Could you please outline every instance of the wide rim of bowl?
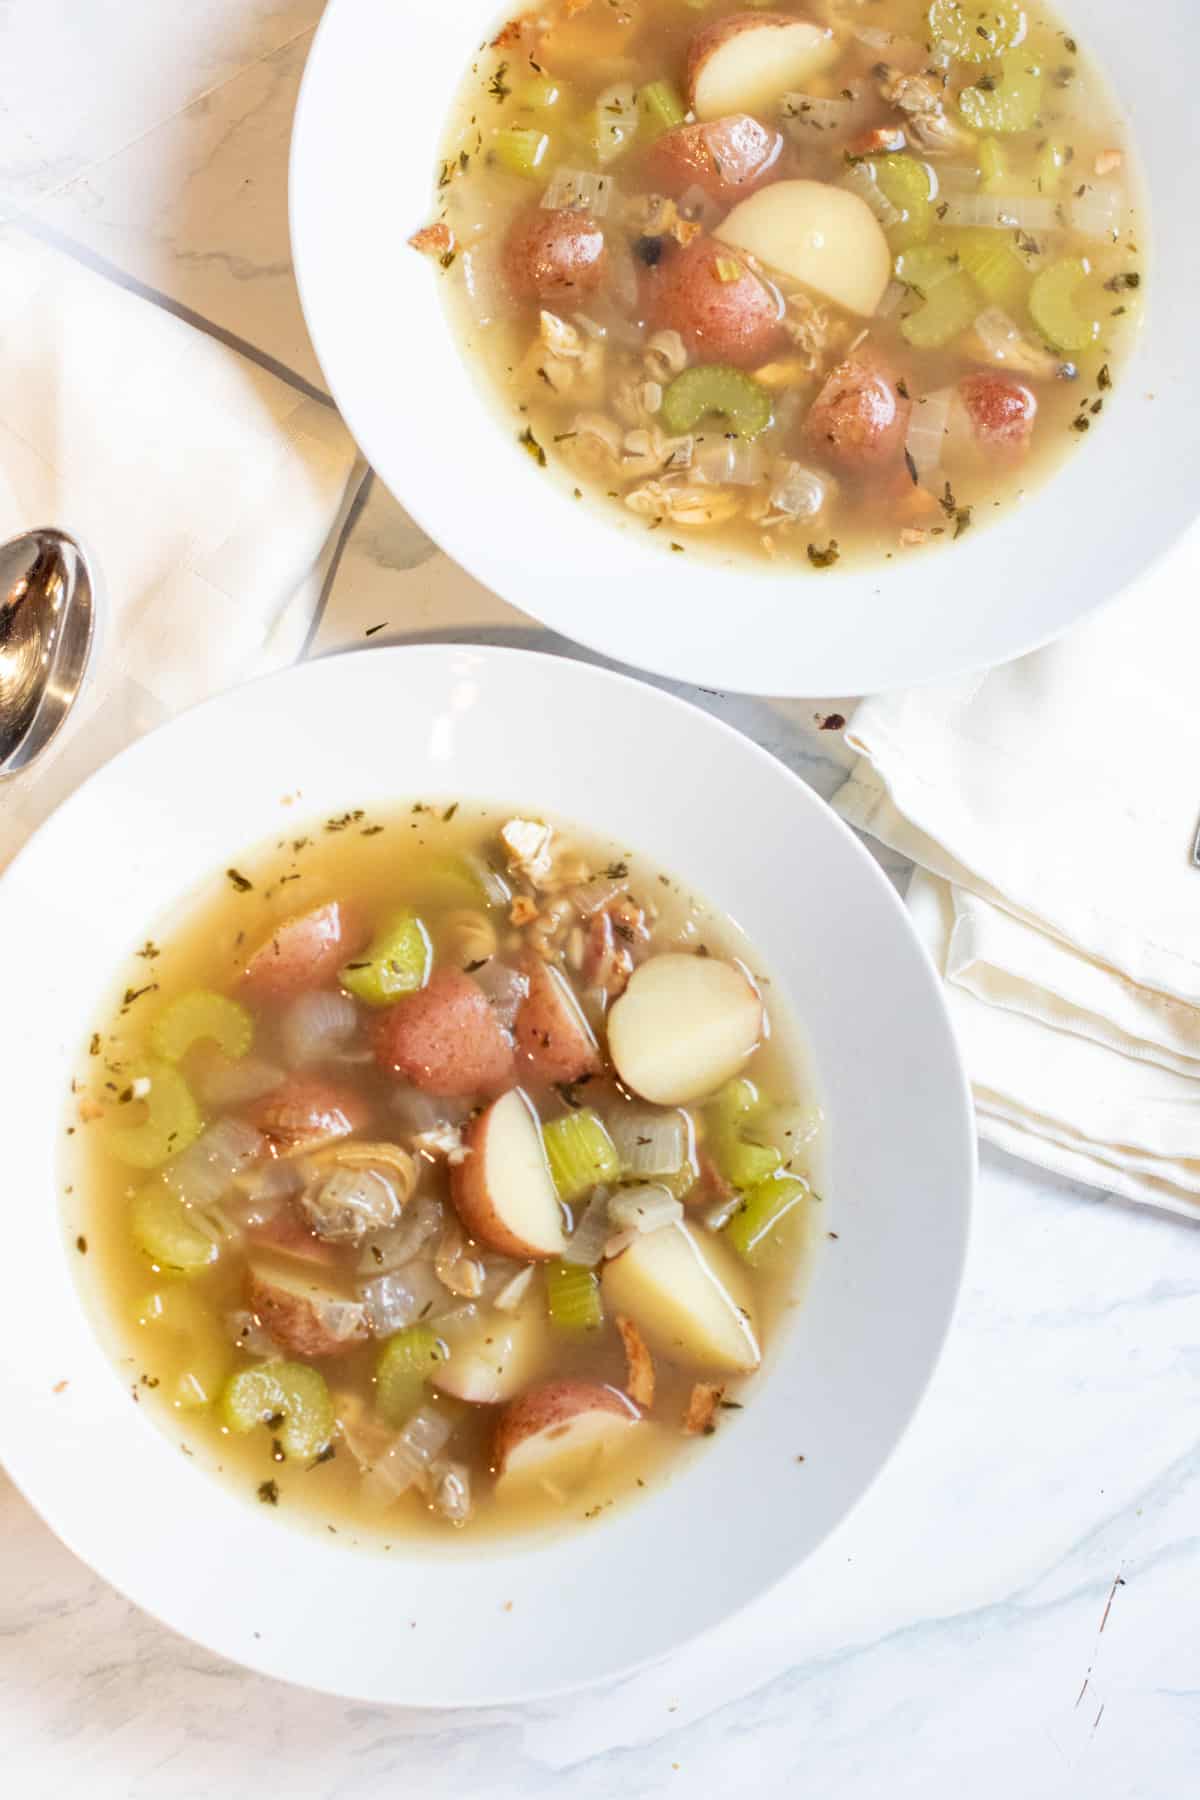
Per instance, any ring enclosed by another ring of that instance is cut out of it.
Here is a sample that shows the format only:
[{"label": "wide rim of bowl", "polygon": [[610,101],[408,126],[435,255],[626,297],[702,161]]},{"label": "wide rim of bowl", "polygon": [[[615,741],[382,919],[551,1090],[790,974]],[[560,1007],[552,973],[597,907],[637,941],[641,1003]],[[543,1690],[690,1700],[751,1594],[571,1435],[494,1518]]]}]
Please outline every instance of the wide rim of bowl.
[{"label": "wide rim of bowl", "polygon": [[[1156,244],[1140,342],[1109,400],[1105,429],[1078,443],[1060,469],[1001,519],[922,560],[829,573],[820,589],[737,562],[730,567],[657,554],[598,506],[577,507],[516,447],[492,400],[467,376],[424,257],[398,262],[368,218],[389,217],[397,163],[428,165],[418,206],[406,189],[403,233],[423,222],[432,204],[429,140],[406,142],[403,157],[370,102],[373,62],[388,60],[387,23],[381,0],[330,0],[314,39],[296,108],[290,160],[289,209],[296,276],[305,318],[331,393],[376,472],[426,533],[482,585],[581,644],[633,667],[703,686],[757,694],[825,695],[882,692],[972,673],[1042,647],[1155,568],[1200,510],[1187,470],[1200,450],[1200,420],[1183,345],[1188,326],[1178,297],[1200,282],[1200,228],[1177,220]],[[403,433],[403,391],[389,396],[388,349],[412,369],[398,332],[375,331],[373,289],[387,284],[420,338],[421,354],[470,425],[458,438],[486,458],[500,529],[480,528],[452,486],[453,449],[426,423],[418,454]],[[1156,78],[1154,117],[1144,101],[1135,132],[1153,187],[1169,192],[1171,89],[1189,62],[1183,54]],[[1105,0],[1089,28],[1124,111],[1136,71],[1118,54],[1117,0]],[[418,0],[412,29],[442,33],[493,20],[497,8],[475,7],[457,24],[432,0]],[[538,549],[523,555],[514,521],[544,533]],[[340,274],[354,252],[358,275],[352,309]],[[1174,25],[1195,32],[1200,55],[1200,14]],[[372,199],[345,190],[350,171]],[[1119,507],[1096,504],[1109,491],[1123,495]]]},{"label": "wide rim of bowl", "polygon": [[[869,1469],[839,1514],[773,1573],[711,1618],[641,1656],[620,1656],[606,1666],[571,1679],[506,1687],[499,1677],[484,1690],[438,1696],[421,1689],[380,1694],[349,1681],[319,1680],[289,1671],[268,1648],[181,1623],[171,1597],[147,1590],[140,1574],[117,1573],[89,1507],[66,1501],[67,1484],[46,1483],[46,1458],[59,1454],[45,1439],[43,1415],[33,1410],[23,1419],[21,1436],[13,1438],[13,1409],[0,1405],[0,1464],[59,1540],[128,1599],[174,1632],[256,1673],[349,1698],[442,1709],[511,1704],[577,1691],[661,1660],[685,1643],[710,1634],[784,1580],[849,1516],[882,1473],[911,1424],[934,1376],[960,1300],[975,1194],[977,1154],[971,1093],[940,982],[892,884],[857,837],[799,777],[752,740],[686,701],[614,671],[544,653],[489,646],[427,644],[344,652],[256,680],[195,706],[122,751],[84,782],[37,831],[0,877],[0,927],[5,927],[30,870],[77,836],[77,825],[105,801],[106,790],[137,794],[139,779],[171,735],[224,732],[232,722],[252,727],[259,701],[285,693],[300,708],[332,678],[335,683],[369,670],[374,681],[413,676],[422,692],[437,684],[433,671],[505,682],[505,672],[519,664],[557,688],[577,686],[581,704],[598,692],[605,707],[613,696],[667,715],[684,715],[714,747],[713,756],[735,757],[745,769],[786,787],[789,801],[834,837],[856,871],[850,886],[862,882],[883,910],[892,960],[907,960],[945,1064],[937,1127],[945,1138],[946,1160],[956,1171],[957,1214],[944,1223],[953,1242],[923,1374],[879,1438]],[[8,1317],[0,1313],[0,1391],[20,1399],[24,1344],[9,1333]],[[23,1065],[23,1056],[0,1043],[0,1067],[13,1082]],[[91,1336],[90,1361],[116,1376],[98,1336]]]}]

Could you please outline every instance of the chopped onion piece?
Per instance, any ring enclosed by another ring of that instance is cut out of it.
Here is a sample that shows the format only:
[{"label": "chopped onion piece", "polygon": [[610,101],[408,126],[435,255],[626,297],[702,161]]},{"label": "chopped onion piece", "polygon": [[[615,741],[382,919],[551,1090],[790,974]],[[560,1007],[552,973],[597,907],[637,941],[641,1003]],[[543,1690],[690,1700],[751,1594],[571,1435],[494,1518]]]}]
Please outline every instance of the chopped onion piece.
[{"label": "chopped onion piece", "polygon": [[164,1170],[165,1178],[181,1199],[195,1207],[212,1207],[228,1193],[238,1172],[264,1156],[267,1150],[266,1140],[252,1127],[236,1118],[223,1118],[208,1128]]},{"label": "chopped onion piece", "polygon": [[653,1112],[621,1107],[605,1120],[609,1133],[620,1157],[623,1169],[638,1177],[674,1174],[683,1168],[689,1147],[685,1116],[679,1111]]},{"label": "chopped onion piece", "polygon": [[513,1313],[517,1311],[529,1289],[535,1273],[535,1266],[530,1264],[513,1276],[494,1296],[493,1304],[499,1310],[506,1313]]},{"label": "chopped onion piece", "polygon": [[753,486],[763,477],[765,462],[765,454],[761,445],[736,435],[710,436],[696,439],[690,465],[695,479],[701,482],[719,485]]},{"label": "chopped onion piece", "polygon": [[609,1202],[608,1211],[610,1223],[619,1230],[629,1230],[639,1233],[647,1233],[682,1219],[684,1210],[681,1202],[665,1188],[654,1184],[644,1184],[628,1187],[618,1191]]},{"label": "chopped onion piece", "polygon": [[450,1438],[452,1426],[449,1420],[432,1406],[422,1406],[409,1420],[399,1435],[385,1452],[374,1460],[373,1472],[392,1493],[399,1496],[415,1485],[425,1486],[428,1480],[430,1464],[438,1457]]},{"label": "chopped onion piece", "polygon": [[827,491],[825,481],[814,471],[795,463],[786,463],[772,488],[769,496],[772,506],[777,510],[797,519],[811,519],[817,517],[825,504]]},{"label": "chopped onion piece", "polygon": [[848,89],[850,97],[824,97],[798,92],[784,93],[781,103],[781,112],[785,127],[793,138],[801,142],[817,137],[827,142],[832,134],[849,135],[863,123],[874,108],[874,103],[867,89],[861,84]]},{"label": "chopped onion piece", "polygon": [[506,302],[506,286],[501,266],[497,238],[493,238],[463,251],[460,257],[464,288],[470,304],[470,311],[477,324],[489,324],[503,313]]},{"label": "chopped onion piece", "polygon": [[[637,309],[640,291],[638,269],[629,240],[622,235],[610,234],[607,241],[608,256],[606,282],[606,292],[617,316],[625,316]],[[640,334],[627,336],[628,342],[640,342]]]},{"label": "chopped onion piece", "polygon": [[1033,196],[1003,196],[984,193],[951,194],[944,203],[946,210],[941,214],[943,223],[950,226],[1031,231],[1054,230],[1060,223],[1057,204],[1049,198]]},{"label": "chopped onion piece", "polygon": [[564,166],[555,170],[540,202],[541,207],[550,210],[578,207],[587,207],[595,217],[604,217],[608,213],[613,184],[612,177],[589,171]]},{"label": "chopped onion piece", "polygon": [[887,229],[901,222],[903,216],[901,212],[882,191],[869,164],[859,163],[851,166],[842,179],[841,185],[864,201],[882,226]]},{"label": "chopped onion piece", "polygon": [[236,1060],[218,1057],[197,1079],[195,1092],[205,1106],[214,1108],[233,1107],[247,1104],[275,1090],[285,1079],[285,1070],[260,1059],[248,1057]]},{"label": "chopped onion piece", "polygon": [[438,1461],[431,1468],[432,1498],[434,1509],[452,1525],[461,1526],[468,1522],[472,1510],[471,1489],[469,1469],[463,1463]]},{"label": "chopped onion piece", "polygon": [[440,1232],[444,1223],[444,1214],[438,1201],[431,1196],[419,1194],[405,1206],[399,1223],[391,1229],[369,1238],[364,1245],[358,1264],[360,1272],[376,1275],[390,1273],[412,1262]]},{"label": "chopped onion piece", "polygon": [[564,1262],[587,1268],[594,1268],[602,1260],[605,1244],[613,1233],[609,1218],[609,1197],[606,1188],[597,1188],[581,1214],[575,1229],[567,1240],[562,1256]]},{"label": "chopped onion piece", "polygon": [[364,1306],[371,1331],[377,1336],[387,1336],[425,1317],[444,1295],[432,1269],[426,1263],[414,1263],[402,1270],[377,1277],[360,1285],[357,1293]]},{"label": "chopped onion piece", "polygon": [[597,96],[595,113],[597,137],[596,149],[599,160],[605,164],[620,155],[632,140],[637,130],[638,118],[635,89],[631,81],[613,84]]},{"label": "chopped onion piece", "polygon": [[498,1022],[507,1030],[511,1030],[523,1000],[527,997],[529,990],[529,978],[504,963],[492,958],[480,969],[474,972],[474,978],[491,1003]]},{"label": "chopped onion piece", "polygon": [[700,1214],[701,1222],[706,1229],[715,1232],[723,1230],[742,1203],[743,1196],[737,1192],[715,1202]]},{"label": "chopped onion piece", "polygon": [[503,876],[482,856],[475,852],[467,852],[462,859],[477,879],[489,907],[508,907],[512,898],[512,889]]},{"label": "chopped onion piece", "polygon": [[893,279],[887,286],[876,310],[876,317],[885,318],[892,316],[907,297],[908,290],[904,284]]},{"label": "chopped onion piece", "polygon": [[279,1349],[254,1313],[240,1308],[226,1315],[226,1324],[235,1347],[250,1354],[270,1359],[278,1359]]},{"label": "chopped onion piece", "polygon": [[1073,227],[1085,235],[1099,239],[1117,239],[1123,227],[1125,210],[1125,196],[1119,187],[1110,185],[1089,185],[1084,194],[1071,199],[1068,209],[1068,216]]},{"label": "chopped onion piece", "polygon": [[624,891],[625,882],[605,876],[600,876],[571,890],[569,898],[580,915],[586,918],[603,909],[619,894]]},{"label": "chopped onion piece", "polygon": [[347,1044],[357,1027],[358,1015],[354,1001],[347,995],[330,992],[309,992],[300,995],[286,1008],[281,1020],[281,1037],[286,1057],[291,1067],[307,1067],[328,1059]]},{"label": "chopped onion piece", "polygon": [[481,1262],[468,1254],[467,1242],[461,1225],[456,1218],[451,1218],[444,1224],[435,1255],[434,1266],[438,1280],[452,1293],[460,1297],[473,1299],[481,1294],[484,1282],[484,1270]]},{"label": "chopped onion piece", "polygon": [[955,388],[944,388],[931,393],[913,405],[906,440],[906,450],[922,484],[928,485],[928,479],[941,468],[946,439],[950,428],[952,406],[958,400]]}]

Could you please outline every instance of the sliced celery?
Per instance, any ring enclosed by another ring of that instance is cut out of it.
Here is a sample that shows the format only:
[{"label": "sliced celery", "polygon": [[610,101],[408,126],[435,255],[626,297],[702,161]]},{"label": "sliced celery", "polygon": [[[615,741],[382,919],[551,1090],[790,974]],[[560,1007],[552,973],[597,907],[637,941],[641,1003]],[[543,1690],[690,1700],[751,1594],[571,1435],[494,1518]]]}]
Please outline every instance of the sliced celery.
[{"label": "sliced celery", "polygon": [[[772,406],[769,393],[743,371],[724,365],[696,365],[682,372],[666,387],[659,414],[666,430],[675,435],[690,432],[704,417],[713,414],[723,417],[731,430],[747,440],[756,436],[771,422]],[[730,259],[740,274],[742,266]]]},{"label": "sliced celery", "polygon": [[[107,1146],[114,1156],[135,1168],[152,1169],[188,1147],[201,1132],[201,1116],[183,1077],[172,1064],[159,1060],[148,1060],[129,1072],[129,1088],[132,1098],[145,1106],[145,1116],[139,1124],[109,1123],[106,1133]],[[143,1082],[148,1084],[144,1095],[137,1092]],[[113,1117],[119,1120],[125,1110],[122,1106]]]},{"label": "sliced celery", "polygon": [[551,138],[538,127],[509,126],[493,132],[491,142],[492,153],[496,160],[513,173],[529,179],[537,179],[545,170],[551,147]]},{"label": "sliced celery", "polygon": [[594,1110],[583,1109],[566,1115],[543,1126],[543,1141],[552,1176],[560,1198],[568,1204],[598,1184],[615,1180],[620,1172],[620,1159],[609,1133]]},{"label": "sliced celery", "polygon": [[930,33],[935,46],[941,44],[958,60],[976,63],[986,62],[1022,44],[1027,32],[1027,21],[1024,8],[1014,0],[992,0],[985,6],[964,4],[962,0],[932,0],[928,14]]},{"label": "sliced celery", "polygon": [[646,142],[683,123],[686,115],[683,103],[671,81],[662,79],[647,84],[638,91],[638,104],[642,119],[642,132]]},{"label": "sliced celery", "polygon": [[726,1085],[712,1106],[711,1148],[720,1173],[733,1187],[743,1190],[763,1180],[779,1168],[783,1160],[781,1152],[772,1145],[752,1141],[745,1134],[764,1117],[765,1107],[754,1083],[746,1078],[737,1078]]},{"label": "sliced celery", "polygon": [[935,288],[954,274],[957,266],[954,256],[944,243],[915,247],[896,257],[895,270],[896,278],[915,290],[924,298],[928,298]]},{"label": "sliced celery", "polygon": [[446,1358],[446,1346],[429,1325],[416,1324],[405,1328],[388,1339],[379,1356],[376,1371],[376,1407],[390,1424],[400,1427],[406,1423],[425,1395],[427,1381],[433,1369]]},{"label": "sliced celery", "polygon": [[155,1019],[149,1034],[151,1046],[156,1054],[173,1063],[179,1061],[200,1040],[211,1040],[230,1059],[242,1058],[252,1046],[254,1032],[252,1016],[244,1006],[222,994],[206,990],[195,990],[177,997]]},{"label": "sliced celery", "polygon": [[1015,311],[1024,303],[1031,279],[1026,265],[1001,232],[984,228],[965,228],[946,234],[946,241],[962,267],[983,295],[991,302],[1009,312]]},{"label": "sliced celery", "polygon": [[982,139],[978,148],[980,182],[982,190],[989,193],[1003,193],[1009,190],[1008,160],[1003,146],[995,136],[989,136]]},{"label": "sliced celery", "polygon": [[725,1234],[736,1251],[751,1266],[758,1266],[780,1247],[779,1233],[784,1221],[811,1194],[807,1183],[793,1176],[774,1175],[760,1182],[747,1192],[725,1228]]},{"label": "sliced celery", "polygon": [[877,185],[882,193],[901,214],[900,221],[887,230],[888,242],[898,251],[924,241],[929,235],[933,217],[932,198],[934,186],[928,167],[910,155],[895,154],[874,159],[873,164]]},{"label": "sliced celery", "polygon": [[131,1233],[138,1248],[159,1266],[183,1274],[194,1274],[217,1259],[218,1245],[197,1225],[191,1208],[164,1184],[151,1183],[139,1191],[132,1203],[130,1217]]},{"label": "sliced celery", "polygon": [[1075,353],[1085,350],[1099,337],[1102,327],[1100,319],[1081,302],[1080,292],[1092,273],[1089,263],[1081,258],[1067,258],[1059,261],[1042,270],[1033,280],[1029,295],[1029,310],[1035,324],[1046,340],[1060,351]]},{"label": "sliced celery", "polygon": [[230,1378],[222,1393],[220,1407],[223,1424],[232,1432],[246,1435],[256,1424],[270,1422],[277,1433],[285,1455],[301,1459],[313,1458],[330,1442],[334,1428],[334,1409],[326,1383],[320,1372],[304,1364],[282,1361],[240,1371]]},{"label": "sliced celery", "polygon": [[346,990],[369,1005],[377,1007],[386,1006],[401,996],[422,988],[427,982],[432,964],[432,948],[425,924],[412,912],[406,909],[391,914],[380,927],[366,950],[340,971],[339,979]]},{"label": "sliced celery", "polygon": [[913,348],[920,350],[940,348],[970,326],[980,309],[977,295],[970,279],[962,270],[954,269],[928,289],[924,306],[901,321],[901,333]]},{"label": "sliced celery", "polygon": [[554,1260],[545,1265],[545,1280],[549,1316],[553,1324],[564,1331],[579,1332],[595,1329],[604,1321],[598,1278],[591,1269]]},{"label": "sliced celery", "polygon": [[1000,72],[990,78],[993,85],[967,87],[959,95],[959,110],[965,122],[975,130],[1006,134],[1029,131],[1036,125],[1042,100],[1043,80],[1040,68],[1018,52],[1005,58]]},{"label": "sliced celery", "polygon": [[535,111],[543,111],[563,106],[569,98],[567,87],[556,78],[547,74],[533,75],[517,86],[514,97],[517,105],[522,108]]}]

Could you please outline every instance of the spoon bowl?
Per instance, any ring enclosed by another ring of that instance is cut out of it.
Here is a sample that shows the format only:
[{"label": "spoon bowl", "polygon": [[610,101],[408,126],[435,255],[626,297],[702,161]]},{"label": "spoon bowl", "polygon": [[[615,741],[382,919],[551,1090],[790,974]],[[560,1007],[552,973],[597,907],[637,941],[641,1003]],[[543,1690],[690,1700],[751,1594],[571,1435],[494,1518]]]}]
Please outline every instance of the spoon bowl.
[{"label": "spoon bowl", "polygon": [[26,532],[0,546],[0,778],[27,770],[55,736],[79,693],[85,679],[94,633],[94,591],[85,555],[73,538],[53,528]]}]

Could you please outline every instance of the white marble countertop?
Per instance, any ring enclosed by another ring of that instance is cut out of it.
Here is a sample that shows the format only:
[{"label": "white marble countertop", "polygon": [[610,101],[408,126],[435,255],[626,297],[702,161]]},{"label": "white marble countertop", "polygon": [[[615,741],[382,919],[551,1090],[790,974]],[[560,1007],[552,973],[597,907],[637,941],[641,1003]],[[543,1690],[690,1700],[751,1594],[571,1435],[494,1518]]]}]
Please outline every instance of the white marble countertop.
[{"label": "white marble countertop", "polygon": [[[302,1800],[362,1800],[419,1792],[425,1800],[601,1800],[669,1795],[949,1800],[1175,1800],[1196,1791],[1200,1747],[1200,1235],[1185,1224],[1118,1204],[987,1153],[960,1320],[927,1402],[895,1460],[853,1516],[805,1567],[753,1609],[654,1670],[584,1695],[523,1708],[450,1716],[358,1706],[290,1690],[218,1662],[139,1614],[71,1558],[0,1474],[0,1792],[19,1800],[87,1794],[89,1800],[240,1800],[274,1790]],[[285,208],[287,139],[295,91],[322,0],[0,0],[0,203],[107,273],[248,346],[298,381],[321,385],[290,277]],[[455,570],[374,483],[353,527],[314,646],[427,636],[515,641],[571,652]],[[816,728],[826,705],[692,694],[830,793],[841,779],[840,741]]]}]

